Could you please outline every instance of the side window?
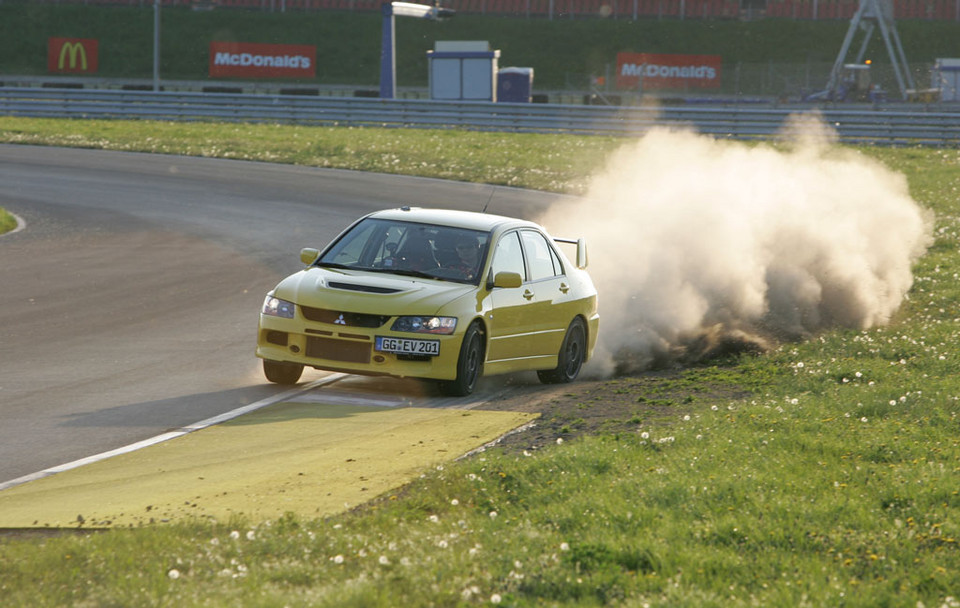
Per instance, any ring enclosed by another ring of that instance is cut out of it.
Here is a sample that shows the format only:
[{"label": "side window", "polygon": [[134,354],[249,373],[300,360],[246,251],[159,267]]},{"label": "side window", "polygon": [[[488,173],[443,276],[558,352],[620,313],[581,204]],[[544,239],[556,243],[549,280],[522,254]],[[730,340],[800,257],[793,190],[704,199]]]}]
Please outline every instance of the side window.
[{"label": "side window", "polygon": [[497,273],[506,271],[519,273],[522,277],[526,277],[523,256],[518,233],[512,232],[503,236],[497,244],[492,263],[491,269],[494,277]]},{"label": "side window", "polygon": [[557,253],[555,249],[551,247],[550,250],[551,257],[553,261],[554,271],[555,276],[561,276],[565,274],[563,266]]},{"label": "side window", "polygon": [[554,259],[555,255],[543,235],[538,232],[530,230],[523,230],[521,236],[530,271],[530,280],[534,281],[553,277],[557,275]]}]

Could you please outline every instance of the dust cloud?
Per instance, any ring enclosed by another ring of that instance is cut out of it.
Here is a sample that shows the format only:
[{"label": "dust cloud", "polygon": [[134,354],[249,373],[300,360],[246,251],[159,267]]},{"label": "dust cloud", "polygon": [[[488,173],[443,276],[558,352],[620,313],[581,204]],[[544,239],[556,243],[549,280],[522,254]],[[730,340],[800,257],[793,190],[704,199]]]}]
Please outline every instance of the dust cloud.
[{"label": "dust cloud", "polygon": [[753,145],[716,139],[690,131],[657,129],[614,153],[605,168],[592,178],[587,195],[576,203],[552,208],[540,220],[555,236],[586,237],[589,248],[589,269],[600,294],[601,332],[594,358],[584,373],[595,375],[625,373],[698,360],[729,351],[762,351],[783,339],[801,339],[822,328],[839,326],[864,329],[887,323],[913,283],[911,267],[931,243],[932,215],[912,199],[904,176],[861,154],[833,146],[832,131],[817,119],[794,119],[787,125],[778,144]]}]

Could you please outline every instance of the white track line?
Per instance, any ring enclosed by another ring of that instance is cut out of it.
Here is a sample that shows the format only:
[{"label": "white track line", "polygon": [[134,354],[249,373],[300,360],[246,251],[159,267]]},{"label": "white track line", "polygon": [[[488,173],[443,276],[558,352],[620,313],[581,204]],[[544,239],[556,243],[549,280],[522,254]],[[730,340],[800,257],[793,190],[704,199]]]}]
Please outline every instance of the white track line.
[{"label": "white track line", "polygon": [[295,396],[321,386],[332,383],[344,378],[347,374],[333,374],[328,376],[288,391],[204,420],[126,446],[53,467],[8,481],[0,484],[0,491],[32,481],[116,456],[132,452],[176,438],[238,417],[264,407],[290,399]]}]

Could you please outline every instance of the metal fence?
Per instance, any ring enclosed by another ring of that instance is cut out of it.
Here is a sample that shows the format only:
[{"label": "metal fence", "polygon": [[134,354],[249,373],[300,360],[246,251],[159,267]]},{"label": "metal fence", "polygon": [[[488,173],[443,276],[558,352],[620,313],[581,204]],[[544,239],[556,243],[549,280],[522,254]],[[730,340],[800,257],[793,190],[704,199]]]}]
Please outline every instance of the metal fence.
[{"label": "metal fence", "polygon": [[745,140],[776,138],[793,114],[816,114],[837,133],[839,140],[846,143],[952,146],[960,145],[960,107],[947,104],[847,105],[838,104],[825,106],[760,104],[750,105],[625,106],[621,107],[556,104],[461,102],[283,95],[97,90],[0,87],[0,115],[13,116],[101,119],[139,119],[173,121],[204,121],[369,126],[403,128],[452,128],[489,131],[557,133],[628,136],[642,134],[656,126],[688,126],[712,136]]}]

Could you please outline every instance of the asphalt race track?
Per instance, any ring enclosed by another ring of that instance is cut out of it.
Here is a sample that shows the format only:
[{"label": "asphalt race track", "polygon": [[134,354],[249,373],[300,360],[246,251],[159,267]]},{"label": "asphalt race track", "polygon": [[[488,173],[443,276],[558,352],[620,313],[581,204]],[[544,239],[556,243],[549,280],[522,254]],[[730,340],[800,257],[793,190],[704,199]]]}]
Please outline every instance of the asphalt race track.
[{"label": "asphalt race track", "polygon": [[[357,217],[373,210],[406,204],[480,211],[489,202],[489,212],[533,218],[559,197],[536,192],[416,178],[224,160],[26,146],[0,145],[0,205],[24,219],[26,229],[0,238],[0,483],[140,441],[287,391],[265,382],[253,352],[257,313],[264,295],[280,278],[300,268],[298,252],[303,246],[322,246]],[[362,395],[395,393],[396,384],[351,378]],[[315,372],[305,374],[304,382],[323,377]]]}]

